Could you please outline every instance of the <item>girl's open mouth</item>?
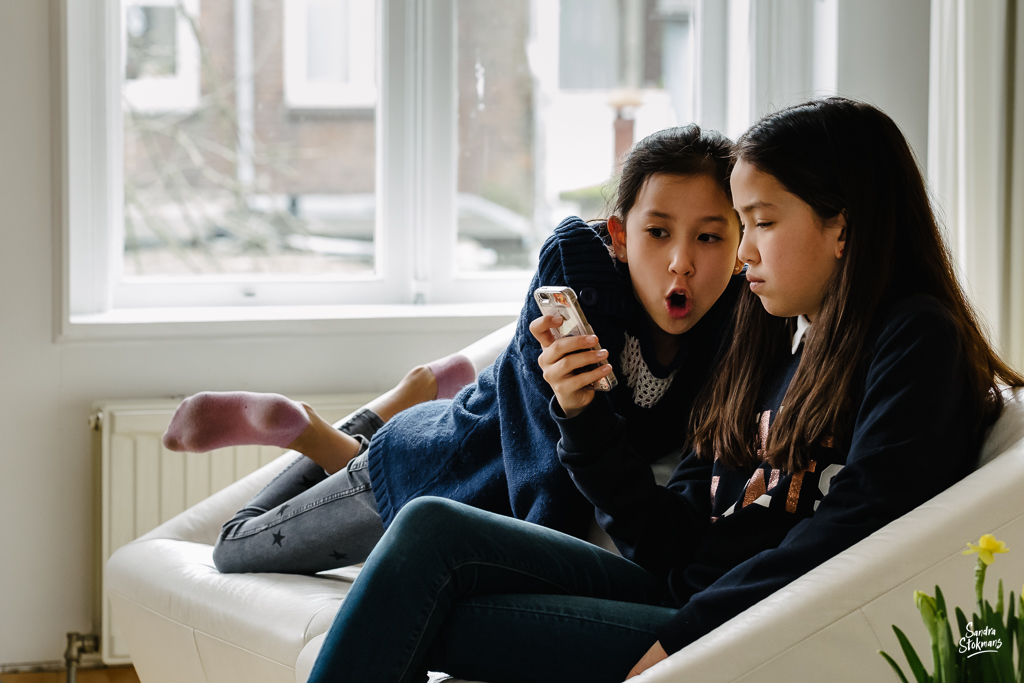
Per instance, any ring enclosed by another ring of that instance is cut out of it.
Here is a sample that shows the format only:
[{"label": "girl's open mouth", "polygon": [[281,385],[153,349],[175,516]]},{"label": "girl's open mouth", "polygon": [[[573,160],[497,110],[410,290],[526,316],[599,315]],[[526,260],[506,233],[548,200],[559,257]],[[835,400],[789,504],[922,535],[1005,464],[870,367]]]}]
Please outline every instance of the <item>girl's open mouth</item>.
[{"label": "girl's open mouth", "polygon": [[692,300],[683,292],[672,292],[666,299],[666,306],[670,317],[678,319],[686,317],[692,309]]}]

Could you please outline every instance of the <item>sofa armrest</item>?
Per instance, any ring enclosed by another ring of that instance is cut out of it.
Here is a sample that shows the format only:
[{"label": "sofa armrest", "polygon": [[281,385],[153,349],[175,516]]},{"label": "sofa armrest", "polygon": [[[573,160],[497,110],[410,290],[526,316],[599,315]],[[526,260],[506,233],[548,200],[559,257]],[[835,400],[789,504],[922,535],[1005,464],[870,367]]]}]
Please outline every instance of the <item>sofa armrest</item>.
[{"label": "sofa armrest", "polygon": [[504,326],[475,342],[468,345],[459,352],[465,355],[472,362],[477,373],[493,363],[499,354],[506,348],[513,339],[517,323],[515,321]]},{"label": "sofa armrest", "polygon": [[[992,461],[939,495],[755,605],[635,679],[639,683],[676,683],[683,681],[821,680],[827,677],[831,683],[864,681],[876,676],[883,680],[892,680],[892,672],[875,650],[883,649],[899,659],[900,648],[890,625],[902,626],[919,654],[931,650],[912,598],[913,590],[931,591],[936,584],[942,585],[948,605],[973,605],[973,562],[960,556],[965,543],[992,532],[1011,547],[1024,545],[1024,506],[1019,495],[1024,485],[1024,438]],[[1024,583],[1024,563],[1000,564],[998,576],[1010,587]]]}]

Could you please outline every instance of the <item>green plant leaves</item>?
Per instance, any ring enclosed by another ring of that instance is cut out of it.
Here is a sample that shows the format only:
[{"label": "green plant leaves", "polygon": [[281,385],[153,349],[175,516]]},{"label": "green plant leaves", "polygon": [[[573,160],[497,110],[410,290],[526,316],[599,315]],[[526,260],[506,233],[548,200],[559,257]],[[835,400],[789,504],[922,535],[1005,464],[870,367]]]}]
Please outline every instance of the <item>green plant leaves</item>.
[{"label": "green plant leaves", "polygon": [[[948,618],[949,612],[940,587],[936,585],[934,598],[921,591],[914,591],[914,601],[930,638],[934,673],[929,674],[904,633],[893,624],[893,628],[916,683],[1024,683],[1024,595],[1017,597],[1012,591],[1005,602],[1002,581],[998,584],[995,608],[982,596],[988,566],[980,552],[975,569],[975,593],[977,610],[969,621],[959,606],[954,609],[960,639],[955,638]],[[990,550],[990,554],[1006,552],[1005,544],[986,534],[979,543],[981,550]],[[909,683],[899,666],[887,653],[879,651],[903,683]],[[1014,649],[1018,652],[1016,667],[1014,661]],[[965,555],[980,549],[973,546]]]},{"label": "green plant leaves", "polygon": [[[918,683],[932,683],[932,678],[926,671],[921,661],[903,632],[893,624],[893,629],[900,644],[902,650],[907,660],[912,673]],[[883,654],[888,660],[888,655]],[[900,675],[902,678],[902,672],[900,671]]]},{"label": "green plant leaves", "polygon": [[[901,683],[910,683],[900,668],[892,658],[888,654],[880,650],[877,652],[886,660],[897,675]],[[917,683],[921,683],[920,678]]]}]

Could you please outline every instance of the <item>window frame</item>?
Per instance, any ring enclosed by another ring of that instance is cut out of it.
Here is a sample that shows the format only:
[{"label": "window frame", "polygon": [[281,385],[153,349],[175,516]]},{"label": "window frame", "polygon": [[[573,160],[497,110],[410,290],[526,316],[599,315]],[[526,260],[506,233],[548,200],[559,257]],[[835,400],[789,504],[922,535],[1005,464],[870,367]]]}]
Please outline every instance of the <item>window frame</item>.
[{"label": "window frame", "polygon": [[[198,108],[200,101],[200,75],[199,48],[184,16],[176,16],[176,68],[174,77],[152,77],[136,79],[125,85],[124,99],[138,111],[145,113],[188,112]],[[178,0],[126,0],[129,6],[144,6],[176,8]],[[194,18],[198,16],[201,0],[182,0],[181,5],[186,14]],[[126,39],[122,39],[120,72],[125,70],[126,54]],[[121,11],[123,24],[126,7],[122,6]]]},{"label": "window frame", "polygon": [[[102,335],[96,327],[118,322],[122,336],[124,324],[145,322],[158,335],[167,334],[175,322],[189,322],[182,331],[222,320],[294,320],[308,313],[310,320],[394,317],[419,319],[433,311],[439,316],[507,316],[519,308],[532,274],[526,271],[470,273],[456,271],[457,118],[455,0],[381,0],[379,6],[378,85],[376,189],[375,274],[363,277],[305,276],[134,279],[122,278],[123,223],[121,63],[121,6],[118,0],[56,0],[60,114],[57,133],[61,180],[58,201],[60,209],[59,262],[60,269],[58,339]],[[409,304],[428,304],[415,311],[410,311]]]},{"label": "window frame", "polygon": [[[55,145],[61,177],[59,191],[60,233],[58,237],[60,317],[57,336],[73,338],[96,324],[193,321],[192,334],[220,321],[309,319],[315,327],[327,319],[421,318],[435,310],[437,316],[514,314],[523,300],[532,272],[466,272],[457,270],[457,165],[456,0],[379,0],[378,21],[376,139],[377,144],[376,189],[375,274],[359,278],[278,276],[129,282],[121,278],[123,217],[120,40],[120,2],[116,0],[53,0],[57,8],[57,99],[60,103]],[[836,0],[801,0],[798,7],[776,0],[736,0],[727,11],[715,0],[694,0],[694,113],[701,125],[735,135],[752,122],[765,103],[778,100],[794,82],[819,92],[836,87],[836,63],[832,59],[820,73],[790,73],[799,55],[812,51],[819,57],[836,52],[835,45],[819,51],[814,31],[836,34]],[[536,15],[548,0],[531,0],[530,12]],[[252,0],[234,0],[236,8],[252,7]],[[767,65],[783,70],[784,84]],[[543,120],[534,122],[543,136]],[[788,21],[793,11],[801,21]]]},{"label": "window frame", "polygon": [[293,109],[373,109],[377,103],[377,64],[375,59],[367,59],[359,48],[358,39],[370,29],[372,52],[376,54],[377,34],[374,17],[367,17],[366,2],[349,2],[350,20],[353,7],[360,11],[358,20],[348,22],[348,48],[349,80],[337,83],[318,83],[310,80],[308,74],[308,52],[307,13],[309,0],[282,0],[283,16],[284,97],[286,106]]}]

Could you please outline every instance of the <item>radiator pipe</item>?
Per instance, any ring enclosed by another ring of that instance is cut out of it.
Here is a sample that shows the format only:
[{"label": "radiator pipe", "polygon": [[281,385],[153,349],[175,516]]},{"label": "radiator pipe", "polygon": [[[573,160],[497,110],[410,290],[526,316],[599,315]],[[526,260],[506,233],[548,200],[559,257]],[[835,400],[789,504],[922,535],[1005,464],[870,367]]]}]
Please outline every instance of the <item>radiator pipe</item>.
[{"label": "radiator pipe", "polygon": [[99,637],[94,634],[81,634],[77,632],[69,632],[67,635],[67,648],[64,654],[66,666],[66,683],[76,683],[77,675],[77,668],[80,663],[82,654],[98,652],[99,646]]}]

